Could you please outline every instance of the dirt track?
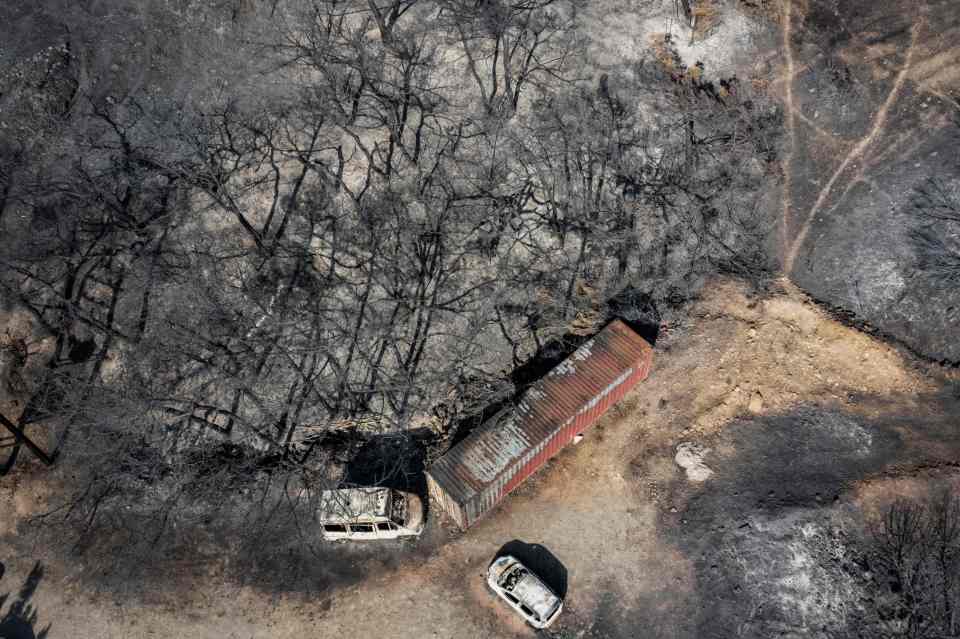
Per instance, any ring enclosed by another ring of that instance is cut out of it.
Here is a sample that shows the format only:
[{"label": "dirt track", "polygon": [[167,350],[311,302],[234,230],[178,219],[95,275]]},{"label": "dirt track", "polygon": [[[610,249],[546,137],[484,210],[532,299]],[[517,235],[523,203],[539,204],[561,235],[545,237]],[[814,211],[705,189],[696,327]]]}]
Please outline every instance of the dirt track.
[{"label": "dirt track", "polygon": [[[777,517],[776,522],[811,507],[840,511],[858,473],[878,477],[893,461],[956,459],[957,442],[937,429],[918,430],[922,438],[871,424],[878,414],[926,412],[934,422],[939,407],[925,399],[938,391],[936,383],[896,350],[833,321],[794,292],[776,292],[763,299],[748,299],[739,284],[719,283],[694,310],[689,326],[672,328],[659,342],[654,374],[574,448],[564,452],[494,513],[464,535],[439,526],[435,515],[424,538],[395,552],[364,556],[343,545],[363,579],[316,595],[275,595],[229,583],[186,566],[177,592],[158,589],[142,602],[116,591],[89,594],[90,582],[79,577],[83,567],[50,565],[32,601],[39,613],[37,629],[51,623],[51,636],[326,637],[380,633],[388,626],[397,638],[533,636],[485,591],[480,574],[500,546],[514,539],[544,544],[568,570],[567,608],[553,631],[571,636],[628,637],[639,627],[656,637],[696,636],[699,608],[712,603],[702,589],[718,568],[702,565],[709,549],[702,545],[736,517]],[[715,474],[703,484],[691,484],[673,460],[676,443],[689,440],[709,449],[703,461]],[[788,465],[799,449],[826,440],[831,455],[802,482],[773,472]],[[42,552],[15,557],[3,552],[6,569],[0,592],[16,590]],[[39,475],[3,492],[4,512],[29,512]],[[850,476],[830,464],[850,464],[850,454],[865,461]],[[724,500],[756,490],[762,503]],[[831,420],[797,418],[803,412],[843,415]]]},{"label": "dirt track", "polygon": [[[957,157],[960,77],[957,70],[960,12],[951,0],[895,1],[887,2],[819,0],[785,0],[781,26],[779,77],[771,87],[784,103],[786,133],[783,199],[783,271],[815,298],[844,309],[936,361],[956,361],[957,293],[955,286],[943,285],[928,277],[911,234],[927,223],[915,206],[917,194],[933,182],[954,189],[960,170]],[[949,237],[957,233],[948,226],[936,228],[938,234]]]}]

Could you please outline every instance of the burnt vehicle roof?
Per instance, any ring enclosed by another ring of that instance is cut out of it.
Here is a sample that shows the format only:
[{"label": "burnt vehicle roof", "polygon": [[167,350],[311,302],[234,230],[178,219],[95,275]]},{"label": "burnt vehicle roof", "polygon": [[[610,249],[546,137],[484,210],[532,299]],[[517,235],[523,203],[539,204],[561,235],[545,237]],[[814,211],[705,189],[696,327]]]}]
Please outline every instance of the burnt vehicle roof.
[{"label": "burnt vehicle roof", "polygon": [[343,489],[322,491],[319,504],[318,515],[321,521],[333,523],[346,523],[364,519],[387,518],[391,515],[391,490],[387,488],[349,488]]},{"label": "burnt vehicle roof", "polygon": [[517,583],[511,592],[519,600],[536,613],[540,620],[545,620],[553,613],[559,602],[559,598],[537,577],[527,569],[526,573]]}]

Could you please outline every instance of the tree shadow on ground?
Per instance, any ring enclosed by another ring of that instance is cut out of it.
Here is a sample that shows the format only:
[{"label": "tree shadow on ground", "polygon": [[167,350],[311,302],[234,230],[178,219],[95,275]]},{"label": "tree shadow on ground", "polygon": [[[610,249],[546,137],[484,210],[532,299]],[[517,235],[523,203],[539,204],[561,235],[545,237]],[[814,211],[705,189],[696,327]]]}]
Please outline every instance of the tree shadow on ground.
[{"label": "tree shadow on ground", "polygon": [[[12,594],[8,592],[0,595],[0,612],[6,607],[6,610],[0,619],[0,639],[46,639],[50,629],[50,624],[37,631],[38,612],[31,600],[44,574],[43,566],[37,561],[13,600],[7,608],[6,605]],[[5,567],[0,562],[0,579],[4,576]]]},{"label": "tree shadow on ground", "polygon": [[649,343],[654,346],[658,338],[662,319],[661,314],[653,300],[649,295],[631,287],[627,287],[607,301],[607,311],[609,319],[620,319]]},{"label": "tree shadow on ground", "polygon": [[525,542],[521,540],[512,540],[500,548],[493,560],[506,555],[513,556],[540,578],[548,587],[562,599],[566,597],[568,582],[568,572],[563,563],[545,547],[539,544]]},{"label": "tree shadow on ground", "polygon": [[0,478],[10,473],[16,463],[20,449],[20,443],[13,438],[13,441],[8,443],[4,438],[0,438]]},{"label": "tree shadow on ground", "polygon": [[359,486],[380,486],[417,493],[422,496],[426,494],[426,486],[424,474],[425,446],[432,434],[428,429],[413,430],[371,437],[362,444],[346,465],[344,483]]}]

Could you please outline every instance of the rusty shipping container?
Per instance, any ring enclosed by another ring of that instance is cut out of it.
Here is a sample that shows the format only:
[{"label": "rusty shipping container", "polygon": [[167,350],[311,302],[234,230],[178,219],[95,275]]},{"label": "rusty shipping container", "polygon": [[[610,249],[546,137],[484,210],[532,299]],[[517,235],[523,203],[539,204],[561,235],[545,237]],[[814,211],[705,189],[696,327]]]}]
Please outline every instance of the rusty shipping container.
[{"label": "rusty shipping container", "polygon": [[430,466],[427,472],[427,482],[431,496],[447,511],[462,529],[469,527],[601,416],[636,384],[646,378],[652,364],[653,349],[646,341],[620,320],[614,320],[526,391],[517,405],[502,411],[479,427]]}]

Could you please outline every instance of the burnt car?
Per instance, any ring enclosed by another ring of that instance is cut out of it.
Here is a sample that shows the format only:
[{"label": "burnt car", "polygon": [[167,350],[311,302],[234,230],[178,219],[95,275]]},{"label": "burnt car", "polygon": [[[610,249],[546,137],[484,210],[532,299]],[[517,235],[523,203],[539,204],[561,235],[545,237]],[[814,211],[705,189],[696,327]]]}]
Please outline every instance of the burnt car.
[{"label": "burnt car", "polygon": [[370,540],[393,539],[405,536],[418,536],[424,528],[424,507],[421,499],[415,494],[384,488],[342,488],[344,489],[322,491],[318,516],[323,537],[329,540]]},{"label": "burnt car", "polygon": [[492,590],[522,616],[532,626],[539,629],[546,628],[555,621],[562,609],[562,600],[536,575],[513,556],[505,555],[494,560],[490,565],[487,572],[487,584]]}]

